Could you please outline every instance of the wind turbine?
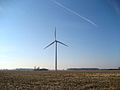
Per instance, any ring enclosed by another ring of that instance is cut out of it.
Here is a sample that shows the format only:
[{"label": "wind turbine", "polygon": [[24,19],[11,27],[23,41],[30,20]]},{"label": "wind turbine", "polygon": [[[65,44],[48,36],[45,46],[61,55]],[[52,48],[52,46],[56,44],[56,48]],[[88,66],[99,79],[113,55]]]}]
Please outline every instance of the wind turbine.
[{"label": "wind turbine", "polygon": [[49,47],[50,46],[55,43],[55,71],[57,71],[57,45],[58,43],[68,47],[69,46],[57,40],[56,39],[56,28],[55,26],[55,30],[54,34],[55,40],[54,41],[44,48],[45,49]]}]

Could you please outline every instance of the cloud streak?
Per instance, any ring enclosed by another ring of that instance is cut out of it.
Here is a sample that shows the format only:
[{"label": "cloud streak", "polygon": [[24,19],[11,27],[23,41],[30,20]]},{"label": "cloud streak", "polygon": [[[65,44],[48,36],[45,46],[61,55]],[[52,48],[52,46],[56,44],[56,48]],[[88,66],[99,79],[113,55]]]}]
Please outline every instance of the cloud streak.
[{"label": "cloud streak", "polygon": [[112,5],[116,12],[116,13],[120,14],[120,0],[108,0],[111,5]]},{"label": "cloud streak", "polygon": [[51,0],[51,1],[60,7],[73,14],[77,16],[91,24],[95,26],[96,28],[97,26],[98,25],[89,19],[85,17],[74,11],[68,8],[62,4],[58,2],[55,0]]}]

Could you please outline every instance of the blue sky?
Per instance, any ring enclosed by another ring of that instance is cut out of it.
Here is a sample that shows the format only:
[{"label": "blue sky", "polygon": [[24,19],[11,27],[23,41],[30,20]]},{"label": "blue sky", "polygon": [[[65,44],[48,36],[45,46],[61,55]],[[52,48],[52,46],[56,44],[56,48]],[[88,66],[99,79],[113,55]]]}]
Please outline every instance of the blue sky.
[{"label": "blue sky", "polygon": [[61,45],[58,45],[58,69],[64,69],[72,67],[80,67],[82,68],[87,67],[110,68],[116,68],[120,66],[120,9],[120,1],[118,0],[73,0],[17,0],[0,0],[0,68],[3,69],[8,68],[8,69],[24,67],[34,68],[32,67],[37,66],[44,68],[54,69],[54,45],[50,47],[45,50],[43,48],[47,45],[54,40],[54,32],[55,26],[57,29],[57,39],[70,46],[69,47],[65,47]]}]

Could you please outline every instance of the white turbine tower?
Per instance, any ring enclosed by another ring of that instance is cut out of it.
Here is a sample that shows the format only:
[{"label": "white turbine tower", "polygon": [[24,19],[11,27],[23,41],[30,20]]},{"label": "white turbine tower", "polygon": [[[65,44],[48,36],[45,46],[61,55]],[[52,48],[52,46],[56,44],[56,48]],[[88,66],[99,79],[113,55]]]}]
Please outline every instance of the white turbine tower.
[{"label": "white turbine tower", "polygon": [[57,40],[56,39],[56,28],[55,26],[55,31],[54,36],[55,34],[55,40],[47,46],[43,49],[45,49],[49,47],[50,46],[55,43],[55,69],[57,72],[57,45],[58,43],[68,47],[69,46]]}]

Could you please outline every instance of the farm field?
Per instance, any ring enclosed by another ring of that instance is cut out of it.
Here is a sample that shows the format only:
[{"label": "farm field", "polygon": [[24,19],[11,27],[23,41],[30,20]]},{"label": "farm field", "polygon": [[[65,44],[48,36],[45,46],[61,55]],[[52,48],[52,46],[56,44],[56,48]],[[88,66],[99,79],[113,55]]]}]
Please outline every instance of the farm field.
[{"label": "farm field", "polygon": [[81,70],[82,71],[56,71],[58,72],[52,71],[0,71],[0,90],[120,90],[120,70],[89,70],[85,71]]}]

